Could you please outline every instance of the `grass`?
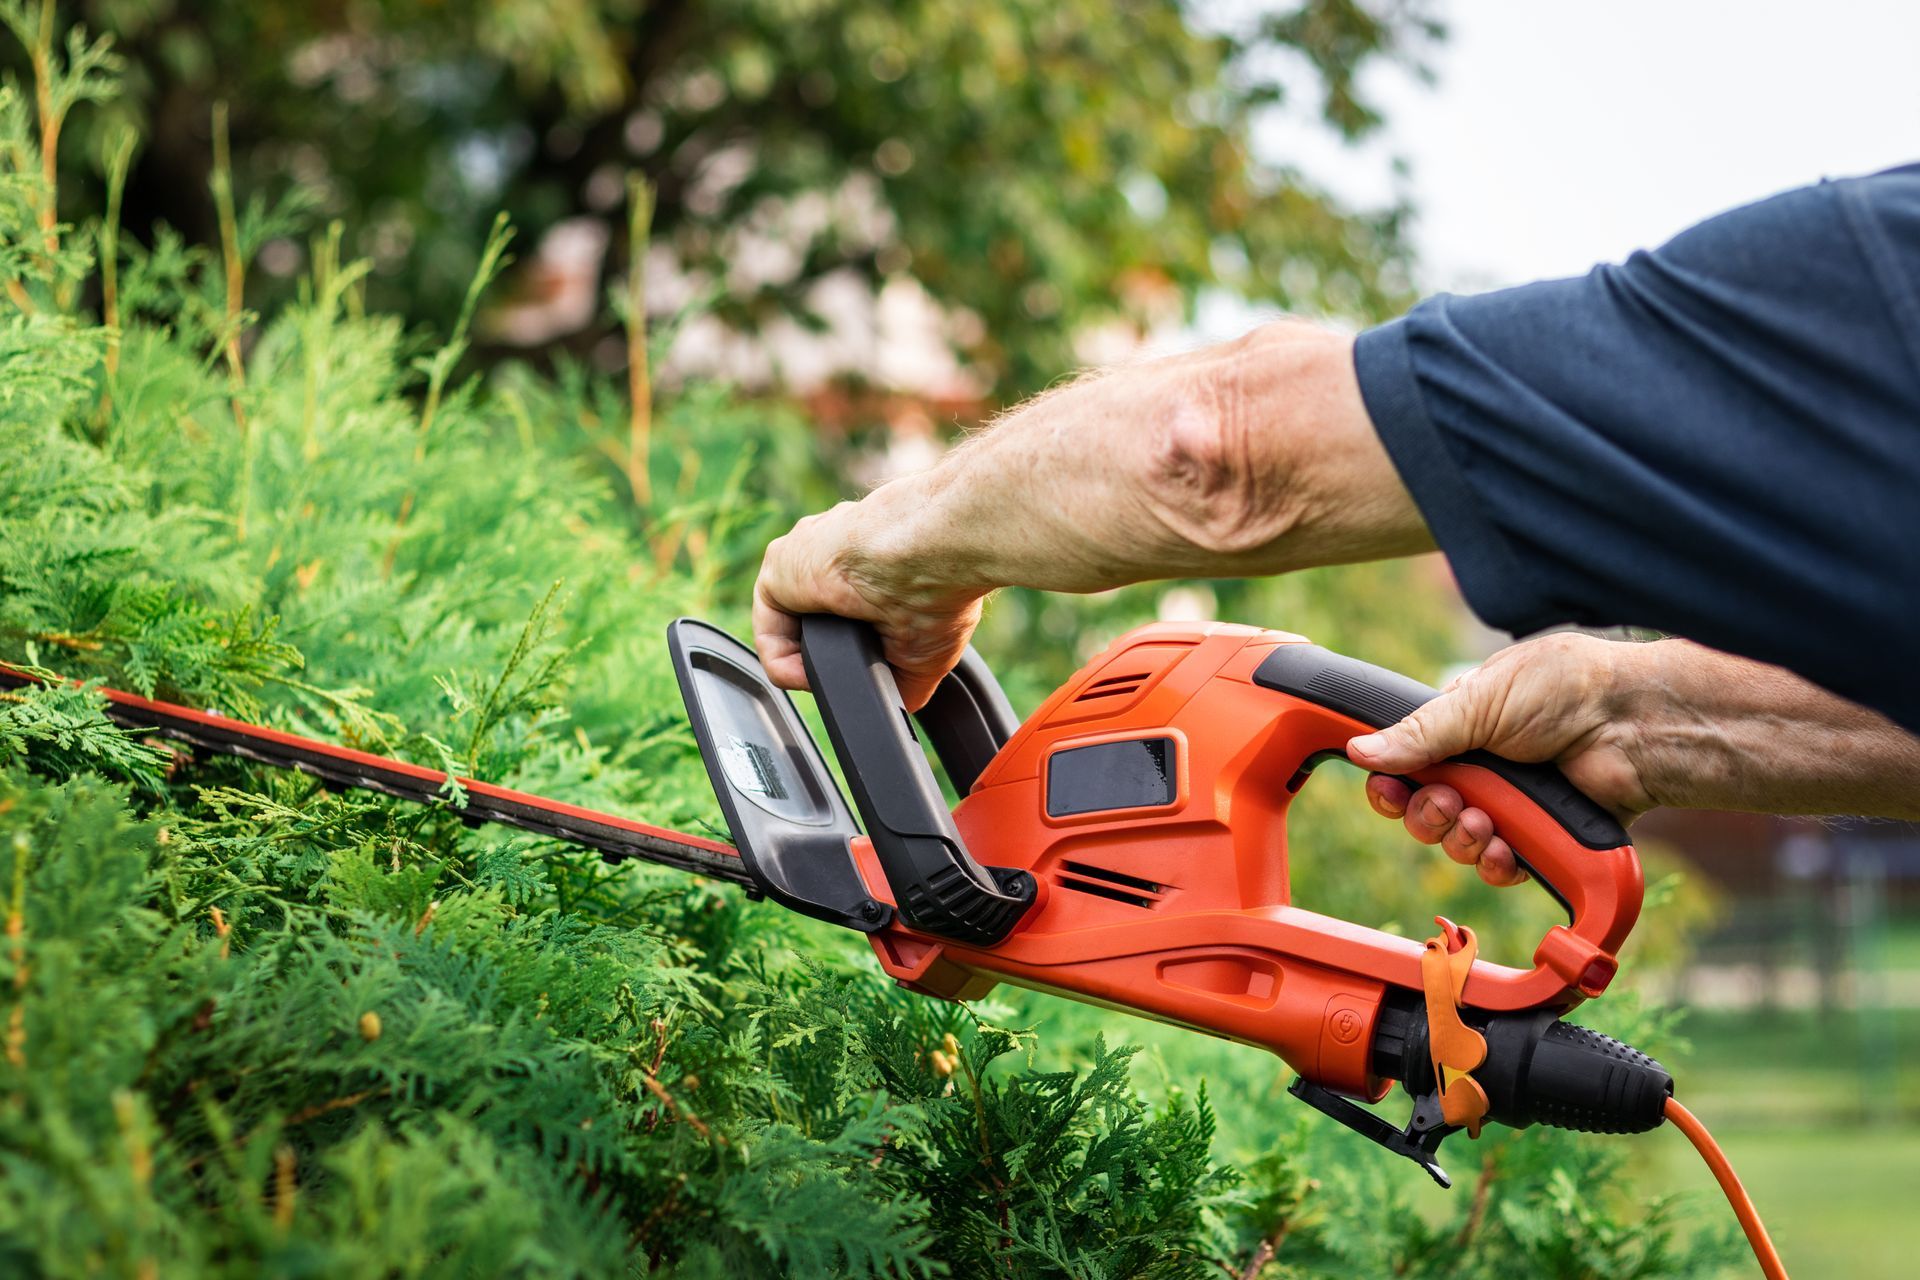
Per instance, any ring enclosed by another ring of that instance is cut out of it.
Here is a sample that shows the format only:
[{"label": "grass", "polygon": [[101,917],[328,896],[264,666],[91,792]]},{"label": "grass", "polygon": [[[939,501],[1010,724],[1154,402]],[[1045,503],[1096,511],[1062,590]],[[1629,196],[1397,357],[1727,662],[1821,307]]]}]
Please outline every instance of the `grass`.
[{"label": "grass", "polygon": [[1908,916],[1889,921],[1878,941],[1883,961],[1891,970],[1920,971],[1920,917]]},{"label": "grass", "polygon": [[1829,1012],[1693,1012],[1681,1025],[1692,1051],[1675,1066],[1685,1100],[1718,1126],[1732,1131],[1822,1128],[1859,1129],[1905,1126],[1920,1128],[1920,1009]]},{"label": "grass", "polygon": [[[1914,1275],[1920,1254],[1920,1217],[1913,1212],[1914,1193],[1920,1170],[1920,1125],[1885,1129],[1855,1127],[1714,1131],[1750,1191],[1794,1280],[1871,1280]],[[1703,1225],[1731,1216],[1704,1165],[1678,1133],[1661,1132],[1642,1139],[1641,1176],[1662,1188],[1693,1193]],[[1727,1270],[1729,1280],[1758,1274],[1751,1261]]]},{"label": "grass", "polygon": [[[1683,1098],[1712,1128],[1743,1178],[1796,1280],[1853,1280],[1914,1275],[1920,1254],[1920,1216],[1913,1212],[1914,1191],[1920,1184],[1920,1009],[1819,1013],[1792,1012],[1692,1013],[1682,1026],[1693,1050],[1674,1065]],[[1677,1134],[1646,1141],[1644,1176],[1663,1186],[1701,1192],[1704,1206],[1719,1198],[1709,1174]],[[1730,1276],[1753,1275],[1751,1267],[1728,1272]]]}]

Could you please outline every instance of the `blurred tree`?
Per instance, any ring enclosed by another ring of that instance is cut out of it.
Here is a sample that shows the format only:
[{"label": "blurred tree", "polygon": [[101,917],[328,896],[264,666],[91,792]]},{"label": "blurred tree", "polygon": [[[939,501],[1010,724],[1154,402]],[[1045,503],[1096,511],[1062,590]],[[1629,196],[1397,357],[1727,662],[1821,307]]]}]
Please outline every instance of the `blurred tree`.
[{"label": "blurred tree", "polygon": [[[1378,124],[1357,79],[1374,61],[1413,61],[1440,32],[1427,0],[1296,0],[1295,4],[1199,6],[1161,0],[497,0],[475,6],[413,0],[83,0],[66,14],[115,35],[131,69],[122,107],[147,139],[126,195],[125,225],[138,237],[163,220],[202,244],[217,238],[208,178],[210,104],[230,103],[234,161],[241,191],[312,190],[377,265],[368,302],[418,319],[449,313],[472,274],[488,218],[503,205],[531,238],[577,214],[612,224],[635,168],[657,186],[656,239],[720,321],[751,334],[777,319],[819,324],[817,286],[829,276],[869,288],[910,275],[948,311],[951,346],[992,400],[1031,390],[1079,362],[1072,339],[1104,323],[1138,324],[1177,317],[1209,283],[1286,307],[1364,316],[1390,306],[1406,287],[1401,209],[1349,210],[1298,173],[1256,157],[1249,135],[1262,110],[1288,110],[1351,140]],[[595,307],[549,336],[589,347],[612,321]],[[289,280],[301,264],[290,243],[262,265]],[[607,237],[586,236],[591,277]],[[98,184],[68,182],[71,200]],[[68,149],[83,164],[98,145]]]}]

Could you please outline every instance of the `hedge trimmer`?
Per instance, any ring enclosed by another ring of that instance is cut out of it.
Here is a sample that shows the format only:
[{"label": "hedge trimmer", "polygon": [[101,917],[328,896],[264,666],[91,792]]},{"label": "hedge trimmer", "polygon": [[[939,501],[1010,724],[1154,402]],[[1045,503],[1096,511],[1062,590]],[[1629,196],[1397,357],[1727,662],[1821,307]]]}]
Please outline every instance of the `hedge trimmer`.
[{"label": "hedge trimmer", "polygon": [[[748,647],[690,618],[672,624],[667,639],[694,735],[737,847],[462,778],[465,821],[503,823],[595,849],[611,859],[639,858],[739,884],[751,894],[866,935],[883,969],[907,989],[949,1000],[976,999],[1002,980],[1271,1049],[1295,1071],[1291,1094],[1449,1185],[1437,1151],[1456,1132],[1477,1138],[1486,1122],[1632,1134],[1673,1120],[1714,1168],[1768,1277],[1786,1275],[1745,1191],[1706,1131],[1673,1097],[1673,1077],[1647,1054],[1560,1016],[1608,987],[1642,901],[1642,870],[1625,830],[1552,767],[1472,752],[1414,774],[1408,783],[1445,783],[1490,815],[1522,865],[1569,915],[1544,934],[1526,970],[1479,959],[1473,930],[1445,920],[1424,944],[1291,905],[1285,823],[1293,794],[1353,736],[1396,722],[1436,693],[1422,684],[1276,631],[1221,624],[1155,624],[1133,631],[1086,665],[1021,725],[985,663],[971,650],[917,716],[909,718],[871,627],[819,614],[802,620],[806,674],[865,829],[863,833],[789,697],[772,686]],[[112,718],[200,747],[426,803],[445,803],[446,773],[108,689]],[[1397,1081],[1413,1101],[1401,1127],[1358,1104],[1381,1101]],[[961,802],[950,810],[913,728],[915,720]],[[0,680],[21,684],[32,677],[0,667]]]}]

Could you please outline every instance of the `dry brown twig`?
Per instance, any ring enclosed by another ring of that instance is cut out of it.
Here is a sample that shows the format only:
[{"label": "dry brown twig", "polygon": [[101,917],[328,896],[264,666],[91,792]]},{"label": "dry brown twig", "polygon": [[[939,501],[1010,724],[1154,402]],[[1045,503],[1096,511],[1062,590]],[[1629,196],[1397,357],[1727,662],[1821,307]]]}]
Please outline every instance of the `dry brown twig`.
[{"label": "dry brown twig", "polygon": [[248,536],[255,444],[243,399],[246,383],[242,346],[245,262],[241,255],[233,188],[227,103],[217,101],[212,108],[213,170],[210,181],[215,203],[224,271],[226,339],[224,353],[229,375],[231,411],[242,440],[242,464],[236,518],[236,534],[242,541]]},{"label": "dry brown twig", "polygon": [[275,1150],[275,1198],[273,1216],[275,1228],[283,1234],[292,1226],[298,1193],[297,1178],[297,1157],[294,1148],[288,1144],[282,1144]]},{"label": "dry brown twig", "polygon": [[630,406],[629,435],[625,470],[635,505],[645,507],[651,503],[650,451],[652,394],[647,344],[645,260],[649,247],[655,200],[652,186],[640,175],[631,175],[628,182],[629,223],[628,230],[629,257],[625,301]]},{"label": "dry brown twig", "polygon": [[1495,1151],[1489,1150],[1484,1158],[1475,1182],[1469,1214],[1455,1238],[1453,1246],[1455,1252],[1464,1251],[1480,1230],[1489,1207],[1492,1189],[1497,1177],[1497,1159]]},{"label": "dry brown twig", "polygon": [[[13,880],[5,929],[12,969],[12,981],[16,1002],[10,1012],[4,1047],[5,1056],[10,1065],[23,1072],[27,1064],[26,1054],[25,1000],[30,971],[26,955],[24,906],[27,870],[32,846],[23,832],[15,836],[13,843]],[[12,808],[10,799],[5,807]]]}]

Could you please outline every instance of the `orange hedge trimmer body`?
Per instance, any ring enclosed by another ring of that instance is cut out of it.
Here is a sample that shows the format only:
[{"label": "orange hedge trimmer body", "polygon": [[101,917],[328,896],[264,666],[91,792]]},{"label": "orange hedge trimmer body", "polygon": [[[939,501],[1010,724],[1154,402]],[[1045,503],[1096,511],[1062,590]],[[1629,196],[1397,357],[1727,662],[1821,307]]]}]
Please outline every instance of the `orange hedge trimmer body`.
[{"label": "orange hedge trimmer body", "polygon": [[[889,933],[876,936],[876,950],[892,975],[942,996],[961,996],[954,966],[1140,1010],[1271,1049],[1324,1085],[1360,1095],[1379,1091],[1366,1054],[1387,992],[1422,990],[1420,943],[1291,906],[1286,825],[1289,804],[1313,763],[1375,725],[1259,679],[1283,646],[1313,661],[1351,664],[1280,633],[1249,628],[1159,625],[1134,632],[1056,693],[1001,750],[954,813],[955,827],[971,849],[1018,852],[1007,861],[1047,886],[1017,930],[989,950]],[[1606,821],[1606,848],[1589,848],[1511,782],[1472,764],[1448,764],[1414,780],[1451,783],[1496,817],[1500,831],[1574,911],[1573,927],[1557,926],[1541,941],[1530,971],[1479,963],[1466,982],[1462,1004],[1491,1012],[1567,1007],[1604,989],[1641,902],[1641,869],[1624,832]],[[870,844],[855,853],[870,863]]]},{"label": "orange hedge trimmer body", "polygon": [[[1350,738],[1401,719],[1435,691],[1280,632],[1222,624],[1146,626],[1115,642],[1019,725],[985,666],[971,653],[916,719],[963,800],[949,812],[870,628],[817,616],[802,623],[808,677],[866,830],[863,835],[787,697],[770,686],[750,650],[700,622],[679,622],[669,636],[692,722],[741,855],[771,898],[867,934],[884,970],[914,990],[949,999],[973,999],[1004,980],[1270,1048],[1298,1072],[1294,1093],[1447,1182],[1433,1155],[1444,1136],[1492,1120],[1626,1132],[1658,1126],[1672,1078],[1643,1053],[1557,1019],[1569,1007],[1606,989],[1643,898],[1640,866],[1624,830],[1553,769],[1475,753],[1418,773],[1410,782],[1446,782],[1489,814],[1522,863],[1571,917],[1541,938],[1529,970],[1475,961],[1471,931],[1449,925],[1427,945],[1291,905],[1285,823],[1291,800],[1319,761],[1342,754]],[[1412,1121],[1399,1131],[1349,1099],[1379,1100],[1397,1079],[1416,1097]]]}]

